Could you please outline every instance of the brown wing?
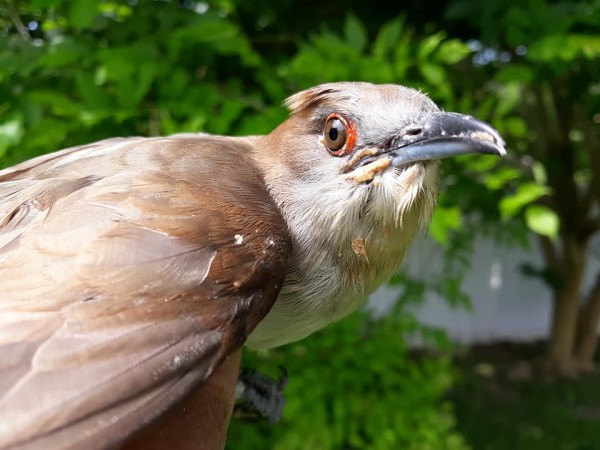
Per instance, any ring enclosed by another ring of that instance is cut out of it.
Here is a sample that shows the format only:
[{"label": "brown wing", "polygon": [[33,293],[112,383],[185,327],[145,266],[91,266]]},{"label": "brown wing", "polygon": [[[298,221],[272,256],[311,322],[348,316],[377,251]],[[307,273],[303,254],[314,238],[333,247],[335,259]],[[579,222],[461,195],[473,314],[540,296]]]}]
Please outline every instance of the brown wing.
[{"label": "brown wing", "polygon": [[241,346],[248,334],[269,310],[283,282],[290,245],[284,221],[268,194],[252,158],[250,141],[205,137],[110,140],[46,156],[0,172],[0,448],[104,448],[116,444],[161,414],[206,378],[232,350]]}]

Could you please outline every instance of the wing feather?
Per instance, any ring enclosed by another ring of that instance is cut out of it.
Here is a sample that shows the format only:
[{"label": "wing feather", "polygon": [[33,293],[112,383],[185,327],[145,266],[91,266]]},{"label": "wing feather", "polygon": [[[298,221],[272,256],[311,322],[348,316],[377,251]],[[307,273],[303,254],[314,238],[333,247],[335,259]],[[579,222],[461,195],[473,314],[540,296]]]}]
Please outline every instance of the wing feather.
[{"label": "wing feather", "polygon": [[[227,355],[241,345],[275,300],[285,275],[290,244],[283,219],[271,199],[252,159],[248,141],[187,136],[178,138],[111,140],[60,152],[0,172],[0,448],[105,448],[115,445],[152,421],[206,379]],[[249,229],[254,231],[240,246],[234,237]]]}]

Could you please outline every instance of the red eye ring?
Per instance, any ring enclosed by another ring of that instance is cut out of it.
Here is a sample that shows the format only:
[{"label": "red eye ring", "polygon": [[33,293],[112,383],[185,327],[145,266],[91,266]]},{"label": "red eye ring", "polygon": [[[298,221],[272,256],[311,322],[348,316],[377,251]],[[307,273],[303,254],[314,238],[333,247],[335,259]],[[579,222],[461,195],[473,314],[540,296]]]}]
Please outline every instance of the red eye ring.
[{"label": "red eye ring", "polygon": [[326,118],[323,130],[322,140],[329,153],[334,156],[345,156],[352,152],[356,143],[356,131],[354,123],[350,120],[341,115],[336,113],[332,113]]}]

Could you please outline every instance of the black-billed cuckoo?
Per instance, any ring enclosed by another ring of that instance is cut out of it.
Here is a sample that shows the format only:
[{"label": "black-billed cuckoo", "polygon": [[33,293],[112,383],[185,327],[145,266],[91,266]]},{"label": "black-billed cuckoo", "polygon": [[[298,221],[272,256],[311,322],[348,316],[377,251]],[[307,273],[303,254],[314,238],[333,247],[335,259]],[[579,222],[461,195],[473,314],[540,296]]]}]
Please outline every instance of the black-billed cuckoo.
[{"label": "black-billed cuckoo", "polygon": [[288,98],[290,117],[269,135],[238,138],[199,134],[167,137],[110,139],[38,157],[0,172],[0,448],[101,448],[119,443],[157,417],[206,379],[229,353],[246,343],[251,348],[267,348],[298,340],[352,312],[398,268],[414,235],[428,224],[436,202],[439,158],[468,153],[504,154],[504,142],[492,127],[471,117],[441,111],[425,94],[402,86],[359,83],[334,83],[315,87]]}]

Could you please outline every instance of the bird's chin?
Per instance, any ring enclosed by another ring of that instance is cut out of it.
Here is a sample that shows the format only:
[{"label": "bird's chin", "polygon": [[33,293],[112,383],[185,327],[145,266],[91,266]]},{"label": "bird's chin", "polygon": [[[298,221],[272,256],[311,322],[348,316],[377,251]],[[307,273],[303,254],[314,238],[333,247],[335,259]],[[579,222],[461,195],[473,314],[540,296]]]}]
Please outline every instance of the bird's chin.
[{"label": "bird's chin", "polygon": [[391,167],[375,176],[368,184],[369,208],[384,223],[391,223],[401,226],[401,219],[414,210],[418,218],[417,222],[421,228],[426,228],[433,212],[438,191],[439,163],[434,161],[412,163],[398,167]]},{"label": "bird's chin", "polygon": [[375,175],[369,183],[372,187],[393,188],[406,194],[410,191],[420,191],[429,187],[437,186],[439,173],[439,162],[435,161],[426,161],[424,162],[416,162],[403,165],[399,167],[391,167]]},{"label": "bird's chin", "polygon": [[393,169],[391,165],[391,159],[386,157],[381,157],[368,163],[357,167],[350,171],[345,175],[346,179],[350,180],[358,184],[366,184],[370,183],[378,176],[388,170]]},{"label": "bird's chin", "polygon": [[393,159],[386,155],[381,155],[377,158],[377,149],[370,148],[366,148],[361,151],[356,153],[341,169],[347,173],[343,176],[348,180],[359,185],[368,185],[372,184],[376,185],[386,179],[389,179],[391,173],[396,178],[399,174],[403,177],[413,178],[419,173],[425,170],[429,167],[435,167],[435,175],[437,175],[438,162],[434,160],[421,160],[407,163],[400,165],[394,165]]},{"label": "bird's chin", "polygon": [[[425,172],[431,171],[433,175],[437,175],[439,163],[436,161],[421,161],[408,163],[398,167],[392,166],[389,158],[380,158],[370,163],[360,166],[346,174],[345,178],[358,184],[378,186],[381,183],[391,182],[395,184],[399,182],[398,177],[408,180],[413,180],[421,175],[425,175]],[[406,184],[403,180],[400,184]]]}]

